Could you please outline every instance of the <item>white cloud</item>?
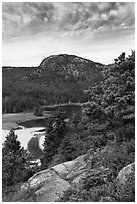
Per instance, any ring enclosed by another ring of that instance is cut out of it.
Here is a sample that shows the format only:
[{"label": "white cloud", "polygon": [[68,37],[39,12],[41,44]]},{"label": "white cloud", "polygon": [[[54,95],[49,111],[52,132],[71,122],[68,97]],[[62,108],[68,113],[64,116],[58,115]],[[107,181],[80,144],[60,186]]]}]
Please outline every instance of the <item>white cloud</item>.
[{"label": "white cloud", "polygon": [[21,17],[23,18],[22,19],[24,24],[28,24],[31,23],[32,19],[31,18],[29,15],[25,15]]},{"label": "white cloud", "polygon": [[[125,21],[128,26],[132,23],[133,25],[135,14],[134,7],[134,3],[119,3],[114,2],[82,3],[81,2],[77,3],[72,2],[58,3],[54,2],[50,3],[39,2],[22,2],[18,3],[12,2],[13,3],[4,2],[3,5],[3,35],[20,35],[23,31],[23,35],[29,31],[30,33],[36,31],[34,32],[39,33],[42,29],[46,30],[47,25],[49,24],[52,26],[49,28],[54,30],[54,27],[59,27],[57,28],[61,30],[70,29],[74,29],[76,26],[78,30],[82,27],[87,28],[92,26],[92,29],[96,29],[98,25],[97,22],[101,19],[105,21],[104,23],[111,26],[116,27],[120,24]],[[94,21],[94,24],[91,24],[91,20]],[[113,16],[114,18],[110,18]],[[115,20],[115,16],[117,19]],[[95,28],[94,26],[95,23]]]},{"label": "white cloud", "polygon": [[107,21],[108,20],[108,16],[105,14],[101,14],[101,19]]},{"label": "white cloud", "polygon": [[[100,55],[97,61],[104,60],[100,53],[107,53],[102,55],[110,56],[111,46],[112,50],[111,56],[115,50],[113,49],[114,43],[117,44],[117,49],[119,50],[121,45],[126,49],[134,47],[134,39],[133,40],[134,29],[132,29],[133,36],[131,35],[130,30],[134,25],[135,16],[134,9],[134,3],[112,2],[107,3],[85,2],[74,3],[70,2],[61,3],[51,2],[53,3],[39,2],[31,2],[13,3],[4,2],[2,14],[3,14],[3,65],[27,65],[25,66],[34,65],[38,65],[44,57],[54,54],[64,53],[80,55],[84,57],[88,58],[90,52],[92,53],[91,60],[94,60],[95,56]],[[120,43],[119,39],[124,40],[126,43]],[[106,43],[105,48],[102,42]],[[125,39],[125,36],[130,36],[128,37]],[[133,39],[132,43],[130,38]]]},{"label": "white cloud", "polygon": [[26,38],[27,37],[17,38],[14,40],[3,44],[3,64],[7,65],[28,66],[38,66],[42,60],[50,55],[57,54],[74,54],[85,58],[104,63],[108,63],[113,62],[113,59],[117,57],[116,54],[119,55],[123,51],[127,52],[134,49],[134,37],[133,30],[130,31],[126,30],[124,32],[119,30],[119,32],[115,31],[106,33],[106,30],[102,28],[94,33],[89,32],[79,35],[78,33],[76,37],[74,35],[74,31],[68,35],[64,35],[65,33],[63,32],[59,34],[55,33],[49,33],[49,35],[42,34],[33,36]]},{"label": "white cloud", "polygon": [[109,14],[111,15],[109,16],[117,16],[118,15],[118,11],[116,10],[111,10]]}]

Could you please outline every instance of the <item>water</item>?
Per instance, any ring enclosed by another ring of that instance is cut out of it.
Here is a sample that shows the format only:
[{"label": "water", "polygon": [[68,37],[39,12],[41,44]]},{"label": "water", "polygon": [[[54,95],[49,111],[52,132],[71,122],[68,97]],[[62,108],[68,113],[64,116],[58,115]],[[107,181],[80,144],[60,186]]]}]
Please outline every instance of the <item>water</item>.
[{"label": "water", "polygon": [[[26,128],[22,127],[22,129],[16,130],[15,129],[15,133],[18,137],[19,142],[20,141],[22,148],[23,146],[25,150],[26,149],[28,148],[28,142],[32,139],[30,138],[37,137],[39,138],[39,146],[42,150],[43,148],[42,144],[44,143],[45,132],[38,132],[43,129],[44,129],[44,127],[40,127]],[[3,144],[7,135],[9,134],[10,130],[2,130],[2,144]]]}]

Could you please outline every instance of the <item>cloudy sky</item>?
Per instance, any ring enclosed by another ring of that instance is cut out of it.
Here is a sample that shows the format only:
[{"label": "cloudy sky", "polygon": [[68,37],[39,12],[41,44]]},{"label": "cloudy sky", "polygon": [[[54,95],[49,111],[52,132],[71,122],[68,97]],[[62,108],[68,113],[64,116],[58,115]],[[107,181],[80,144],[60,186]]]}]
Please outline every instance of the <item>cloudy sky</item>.
[{"label": "cloudy sky", "polygon": [[83,57],[88,59],[106,64],[110,63],[124,51],[128,56],[135,47],[135,4],[130,2],[108,2],[104,3],[92,2],[59,2],[61,3],[53,2],[48,3],[44,2],[2,2],[2,9],[2,63],[5,67],[6,65],[15,66],[38,66],[42,60],[50,55],[57,54],[72,54]]}]

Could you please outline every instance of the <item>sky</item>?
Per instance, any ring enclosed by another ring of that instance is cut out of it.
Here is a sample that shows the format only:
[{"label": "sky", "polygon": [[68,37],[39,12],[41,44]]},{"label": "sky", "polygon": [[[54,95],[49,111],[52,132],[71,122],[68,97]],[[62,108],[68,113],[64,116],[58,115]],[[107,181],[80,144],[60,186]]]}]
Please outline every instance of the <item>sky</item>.
[{"label": "sky", "polygon": [[115,58],[116,58],[123,52],[125,52],[127,56],[131,54],[131,50],[135,50],[135,2],[58,2],[2,2],[2,66],[38,66],[43,59],[51,55],[62,54],[73,54],[97,62],[105,64],[113,63]]}]

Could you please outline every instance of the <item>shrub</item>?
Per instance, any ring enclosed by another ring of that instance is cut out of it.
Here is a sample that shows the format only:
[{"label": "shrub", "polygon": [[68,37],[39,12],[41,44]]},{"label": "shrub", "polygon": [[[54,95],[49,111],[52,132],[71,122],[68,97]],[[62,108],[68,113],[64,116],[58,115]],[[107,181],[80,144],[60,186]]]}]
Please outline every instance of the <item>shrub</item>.
[{"label": "shrub", "polygon": [[100,135],[96,135],[92,136],[92,143],[94,148],[102,148],[100,147],[105,146],[106,142],[106,139],[104,135],[102,134],[98,134]]},{"label": "shrub", "polygon": [[27,188],[23,190],[21,189],[22,185],[22,183],[19,183],[13,187],[8,188],[6,195],[3,195],[3,202],[36,202],[36,196],[35,191],[38,189],[32,188],[31,188],[28,186]]}]

